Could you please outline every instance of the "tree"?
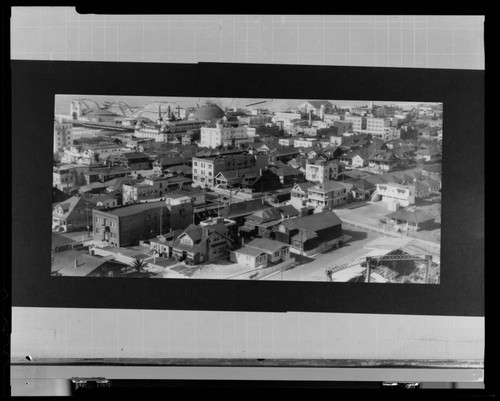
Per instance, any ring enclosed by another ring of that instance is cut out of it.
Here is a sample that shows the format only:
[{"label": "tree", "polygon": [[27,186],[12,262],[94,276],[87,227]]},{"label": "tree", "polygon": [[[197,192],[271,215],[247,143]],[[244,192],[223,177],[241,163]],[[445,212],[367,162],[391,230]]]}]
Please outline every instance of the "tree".
[{"label": "tree", "polygon": [[131,268],[132,267],[139,272],[141,272],[143,268],[144,268],[146,264],[144,261],[144,260],[139,259],[135,259],[131,264]]}]

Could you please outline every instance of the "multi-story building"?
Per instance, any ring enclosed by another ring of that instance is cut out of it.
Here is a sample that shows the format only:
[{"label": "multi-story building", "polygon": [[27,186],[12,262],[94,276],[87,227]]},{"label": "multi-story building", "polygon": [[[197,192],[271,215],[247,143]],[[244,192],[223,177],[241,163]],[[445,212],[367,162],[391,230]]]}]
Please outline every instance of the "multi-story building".
[{"label": "multi-story building", "polygon": [[89,166],[99,164],[101,160],[105,160],[107,156],[112,156],[117,157],[122,153],[131,150],[127,148],[124,148],[116,143],[104,142],[105,143],[90,144],[74,146],[71,146],[65,149],[61,159],[63,163],[75,163]]},{"label": "multi-story building", "polygon": [[377,137],[384,139],[387,139],[387,133],[391,126],[391,121],[389,118],[377,117],[366,117],[366,127],[365,132]]},{"label": "multi-story building", "polygon": [[347,186],[339,182],[333,181],[328,181],[308,188],[307,203],[308,206],[317,207],[319,206],[327,208],[332,208],[347,203]]},{"label": "multi-story building", "polygon": [[306,166],[306,175],[305,177],[307,181],[324,183],[324,182],[333,180],[338,178],[339,172],[339,163],[336,161],[328,161],[321,159],[312,159],[307,161]]},{"label": "multi-story building", "polygon": [[152,199],[160,199],[167,193],[173,190],[182,189],[183,187],[191,184],[192,180],[179,174],[178,176],[166,176],[150,177],[143,180],[144,181],[128,184],[124,184],[122,187],[122,198],[123,204],[126,204],[134,202],[143,202]]},{"label": "multi-story building", "polygon": [[375,192],[372,199],[377,199],[387,203],[389,210],[396,210],[400,207],[406,207],[415,203],[415,185],[404,185],[393,183],[379,183]]},{"label": "multi-story building", "polygon": [[278,144],[281,146],[290,147],[294,145],[295,138],[291,136],[289,137],[279,138],[278,140]]},{"label": "multi-story building", "polygon": [[181,120],[183,121],[168,122],[152,125],[138,125],[133,135],[138,138],[146,138],[153,139],[157,142],[174,142],[178,141],[181,142],[183,137],[187,136],[191,138],[198,135],[200,133],[200,129],[205,125],[205,121],[191,120]]},{"label": "multi-story building", "polygon": [[110,245],[118,247],[137,245],[140,240],[146,240],[157,236],[172,229],[186,228],[192,221],[193,215],[193,205],[190,197],[180,197],[166,202],[158,202],[144,203],[118,208],[111,211],[93,210],[92,216],[94,239],[108,242]]},{"label": "multi-story building", "polygon": [[88,167],[74,164],[65,164],[57,167],[53,167],[53,186],[62,191],[66,193],[70,193],[71,191],[75,190],[80,186],[85,184],[85,175],[88,171]]},{"label": "multi-story building", "polygon": [[234,243],[230,236],[230,229],[223,222],[202,226],[198,226],[193,224],[186,228],[187,229],[172,242],[172,256],[179,261],[184,261],[188,264],[199,264],[227,258]]},{"label": "multi-story building", "polygon": [[132,170],[146,170],[151,168],[151,163],[150,158],[147,154],[139,152],[127,152],[122,154],[117,158],[116,163],[119,165]]},{"label": "multi-story building", "polygon": [[243,139],[246,143],[253,142],[248,138],[246,126],[225,126],[218,123],[216,127],[201,127],[200,146],[213,149],[226,144],[234,142],[234,144],[241,143]]},{"label": "multi-story building", "polygon": [[342,225],[342,221],[332,210],[296,218],[284,221],[277,226],[273,228],[275,235],[275,240],[283,242],[291,245],[290,251],[296,253],[310,255],[334,245],[335,244],[343,241]]},{"label": "multi-story building", "polygon": [[367,124],[367,118],[363,116],[346,115],[344,119],[347,122],[352,123],[352,130],[356,132],[361,132],[365,130],[366,130]]},{"label": "multi-story building", "polygon": [[204,186],[211,187],[215,186],[215,177],[219,172],[224,171],[243,169],[247,169],[255,166],[256,164],[255,158],[253,155],[242,153],[244,154],[236,154],[203,158],[196,157],[192,159],[193,186]]},{"label": "multi-story building", "polygon": [[64,151],[64,149],[69,147],[73,145],[73,127],[71,123],[64,123],[54,120],[54,128],[53,149],[53,153],[56,153]]},{"label": "multi-story building", "polygon": [[90,216],[93,204],[82,198],[75,196],[57,204],[52,211],[52,229],[56,231],[68,232],[77,229],[85,228],[90,225]]},{"label": "multi-story building", "polygon": [[302,147],[306,147],[304,148],[311,147],[318,145],[319,147],[320,143],[319,140],[315,138],[307,138],[297,137],[294,141],[294,146],[295,148]]}]

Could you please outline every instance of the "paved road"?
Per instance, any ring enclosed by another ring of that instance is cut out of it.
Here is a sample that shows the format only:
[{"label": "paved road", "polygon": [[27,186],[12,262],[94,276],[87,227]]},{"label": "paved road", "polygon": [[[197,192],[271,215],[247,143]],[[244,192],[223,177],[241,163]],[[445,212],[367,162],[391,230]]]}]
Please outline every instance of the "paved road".
[{"label": "paved road", "polygon": [[331,267],[346,263],[363,256],[370,251],[362,248],[368,243],[383,235],[372,231],[365,231],[355,228],[343,229],[345,234],[354,237],[342,247],[338,249],[334,248],[330,250],[312,257],[298,256],[295,258],[302,263],[294,268],[272,276],[267,278],[267,280],[310,281],[326,281],[325,269]]}]

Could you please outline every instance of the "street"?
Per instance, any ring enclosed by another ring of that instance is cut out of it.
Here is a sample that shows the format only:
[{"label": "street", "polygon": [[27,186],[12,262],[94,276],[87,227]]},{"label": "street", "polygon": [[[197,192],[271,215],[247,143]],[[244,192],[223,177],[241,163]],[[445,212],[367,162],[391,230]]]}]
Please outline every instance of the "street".
[{"label": "street", "polygon": [[381,234],[371,231],[364,231],[361,229],[354,228],[350,229],[344,229],[343,233],[352,237],[350,241],[345,243],[340,249],[334,248],[311,257],[299,255],[293,255],[300,264],[294,268],[272,276],[268,277],[267,280],[301,281],[326,281],[327,278],[325,272],[328,267],[332,267],[349,262],[363,256],[370,251],[362,248],[368,243],[381,236]]}]

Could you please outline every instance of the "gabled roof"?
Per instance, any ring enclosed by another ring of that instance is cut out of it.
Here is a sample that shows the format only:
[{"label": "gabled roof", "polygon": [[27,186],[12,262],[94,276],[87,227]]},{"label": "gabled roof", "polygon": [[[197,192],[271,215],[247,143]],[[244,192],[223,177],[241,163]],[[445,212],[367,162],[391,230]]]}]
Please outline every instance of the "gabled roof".
[{"label": "gabled roof", "polygon": [[301,191],[306,192],[308,188],[315,186],[316,184],[312,182],[304,182],[300,183],[296,183],[294,186],[293,190],[296,188],[300,189]]},{"label": "gabled roof", "polygon": [[123,184],[132,184],[136,182],[137,182],[137,180],[130,177],[118,177],[103,183],[107,186],[108,190],[117,190],[121,188]]},{"label": "gabled roof", "polygon": [[[91,206],[91,203],[80,197],[74,196],[60,203],[56,204],[52,212],[55,213],[59,216],[63,218],[67,218],[73,211],[76,208]],[[57,213],[56,210],[58,207],[62,207],[62,214]]]},{"label": "gabled roof", "polygon": [[125,152],[121,154],[121,157],[123,157],[127,159],[128,160],[140,159],[145,158],[149,159],[149,155],[145,154],[147,153],[139,152]]},{"label": "gabled roof", "polygon": [[433,216],[423,211],[418,209],[408,210],[400,209],[385,216],[392,219],[396,219],[415,223],[419,223],[427,221],[434,220]]},{"label": "gabled roof", "polygon": [[234,251],[236,253],[247,255],[254,257],[256,257],[262,254],[265,254],[266,252],[260,249],[259,249],[246,246],[244,247],[243,247]]},{"label": "gabled roof", "polygon": [[267,253],[273,253],[280,249],[284,247],[289,247],[289,245],[279,241],[268,239],[260,238],[256,238],[245,245],[246,247],[255,249],[263,251]]},{"label": "gabled roof", "polygon": [[354,187],[360,190],[367,191],[367,190],[371,190],[376,188],[375,184],[367,180],[363,179],[358,179],[353,182]]},{"label": "gabled roof", "polygon": [[284,205],[278,207],[282,215],[283,215],[286,217],[297,216],[300,214],[298,210],[292,205]]},{"label": "gabled roof", "polygon": [[363,159],[366,160],[369,158],[369,153],[363,150],[352,150],[348,152],[348,153],[341,156],[340,157],[340,158],[347,159],[352,159],[357,156],[358,156]]},{"label": "gabled roof", "polygon": [[326,182],[314,185],[314,186],[309,188],[309,191],[313,191],[326,192],[335,191],[343,189],[347,189],[347,187],[343,184],[339,182],[335,181],[326,181]]},{"label": "gabled roof", "polygon": [[257,224],[275,220],[280,220],[282,216],[281,215],[280,210],[276,207],[271,207],[271,208],[259,210],[255,212],[245,219],[250,220],[256,222]]},{"label": "gabled roof", "polygon": [[324,105],[328,107],[332,107],[333,105],[332,103],[328,101],[314,100],[312,100],[304,102],[312,105],[313,107],[317,108],[321,108],[322,105]]},{"label": "gabled roof", "polygon": [[245,175],[250,174],[258,174],[258,169],[254,168],[247,168],[245,169],[227,170],[219,172],[215,177],[215,178],[219,177],[223,177],[227,180],[232,179],[239,178],[243,179]]},{"label": "gabled roof", "polygon": [[232,203],[223,208],[220,213],[221,217],[229,218],[233,217],[237,217],[249,215],[258,210],[270,208],[271,206],[267,204],[263,203],[262,199],[253,199],[248,201],[238,202]]},{"label": "gabled roof", "polygon": [[77,267],[75,267],[75,260],[69,264],[58,270],[58,273],[64,276],[82,277],[86,276],[101,266],[105,265],[107,267],[116,269],[126,267],[127,265],[113,260],[109,260],[102,258],[86,254],[83,254],[77,258]]},{"label": "gabled roof", "polygon": [[389,151],[382,151],[378,152],[374,152],[369,159],[371,161],[388,161],[386,162],[393,160],[397,158],[393,152]]},{"label": "gabled roof", "polygon": [[295,230],[299,230],[311,231],[313,232],[342,224],[342,221],[333,211],[330,210],[319,213],[305,216],[283,221],[280,225],[284,225],[287,229],[291,231]]}]

